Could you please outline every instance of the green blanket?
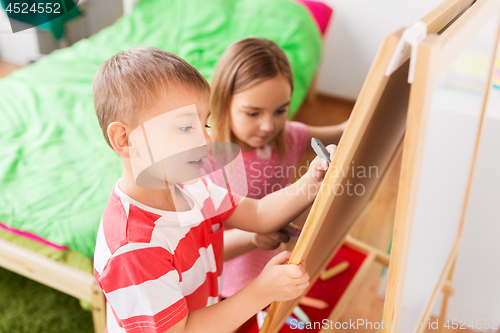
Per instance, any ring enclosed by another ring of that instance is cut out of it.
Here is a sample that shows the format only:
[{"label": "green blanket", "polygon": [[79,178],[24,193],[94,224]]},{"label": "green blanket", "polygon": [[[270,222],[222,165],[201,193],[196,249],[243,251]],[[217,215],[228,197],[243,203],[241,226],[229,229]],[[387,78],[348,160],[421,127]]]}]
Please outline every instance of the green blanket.
[{"label": "green blanket", "polygon": [[0,81],[0,221],[15,228],[32,232],[60,245],[66,245],[88,257],[93,256],[98,225],[113,185],[121,175],[121,164],[117,156],[105,143],[95,115],[91,87],[92,78],[101,63],[119,51],[139,45],[154,46],[179,55],[193,65],[209,80],[219,56],[230,43],[247,36],[260,36],[274,40],[285,50],[291,62],[295,79],[295,88],[291,108],[294,112],[302,102],[319,63],[321,51],[321,41],[319,32],[306,9],[291,0],[143,0],[132,13],[89,39],[83,40],[68,48],[54,52],[40,61],[17,71]]}]

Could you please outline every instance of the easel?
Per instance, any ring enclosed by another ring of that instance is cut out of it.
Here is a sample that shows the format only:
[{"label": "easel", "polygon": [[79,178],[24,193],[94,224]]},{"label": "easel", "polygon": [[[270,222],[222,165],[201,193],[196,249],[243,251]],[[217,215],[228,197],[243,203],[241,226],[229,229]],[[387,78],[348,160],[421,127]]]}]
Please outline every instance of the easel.
[{"label": "easel", "polygon": [[[410,104],[408,112],[410,125],[407,131],[403,157],[403,161],[394,234],[399,236],[394,238],[391,253],[391,264],[389,268],[389,277],[383,317],[384,322],[399,323],[403,299],[404,281],[408,264],[409,249],[418,192],[418,183],[422,168],[424,144],[420,138],[427,129],[434,85],[439,77],[459,55],[494,14],[498,14],[500,7],[499,1],[477,1],[474,5],[454,21],[456,22],[439,36],[435,35],[427,37],[419,46],[416,64],[416,76],[410,97]],[[441,332],[446,321],[446,313],[449,299],[454,290],[452,283],[468,202],[486,108],[489,94],[492,86],[494,63],[498,53],[500,31],[497,31],[494,49],[482,107],[476,141],[464,198],[464,202],[460,216],[457,234],[447,260],[432,294],[421,316],[418,321],[425,324],[430,319],[432,307],[441,291],[444,295],[439,322]],[[382,331],[386,333],[397,333],[398,326],[389,328],[385,327]],[[414,331],[421,333],[426,329],[424,325]]]},{"label": "easel", "polygon": [[[354,109],[347,129],[341,141],[332,165],[345,169],[352,161],[370,155],[364,134],[373,132],[378,118],[394,123],[389,129],[399,133],[383,141],[385,149],[382,153],[389,155],[374,161],[385,173],[389,161],[393,160],[400,145],[408,122],[408,128],[413,130],[406,134],[404,146],[403,168],[407,171],[401,175],[401,186],[406,186],[406,191],[410,190],[412,184],[406,173],[413,171],[413,158],[408,157],[414,146],[419,142],[421,113],[424,105],[428,114],[430,103],[428,99],[431,95],[432,90],[423,79],[422,62],[426,59],[419,46],[416,62],[415,82],[410,103],[404,91],[409,92],[409,86],[405,88],[402,79],[408,77],[410,48],[402,48],[396,71],[388,78],[384,74],[403,34],[401,30],[386,38],[370,71]],[[335,209],[335,204],[346,204],[346,199],[336,195],[331,189],[346,181],[329,169],[324,183],[307,219],[305,227],[290,260],[290,264],[298,264],[302,261],[307,261],[312,284],[317,280],[318,276],[350,231],[370,205],[372,196],[379,183],[364,183],[368,187],[374,190],[369,193],[370,200],[356,202],[357,206],[352,215],[341,214]],[[460,44],[468,38],[457,38],[458,31],[464,31],[464,27],[483,26],[486,19],[498,6],[491,1],[479,1],[471,8],[472,1],[446,1],[420,20],[427,25],[427,33],[434,34],[444,31],[449,31],[443,36],[450,36],[447,50],[450,54],[453,48],[462,50],[466,45]],[[408,255],[407,238],[411,231],[406,223],[406,217],[398,206],[397,227],[394,232],[394,240],[391,255],[390,277],[384,312],[384,322],[392,321],[395,310],[400,308],[401,300],[400,290],[405,273],[405,267],[401,264],[402,254]],[[277,332],[300,299],[294,301],[273,303],[260,332]],[[446,309],[447,298],[453,293],[453,287],[446,281],[452,278],[452,268],[458,249],[458,242],[454,247],[436,290],[443,290],[447,296],[443,305]],[[415,196],[400,190],[397,202],[414,202]],[[392,108],[404,118],[383,113],[383,108]],[[340,219],[340,227],[334,231],[328,229],[336,218]],[[326,253],[318,259],[314,247],[315,243]],[[441,73],[449,62],[446,58],[436,69]],[[325,248],[325,234],[330,235],[332,245]],[[386,134],[383,130],[389,128],[380,122],[379,133]],[[430,40],[436,39],[438,35],[429,37],[420,45],[425,45]],[[424,318],[427,320],[431,309],[428,305]],[[426,93],[427,100],[423,101],[421,91]],[[406,112],[409,104],[408,114],[410,118],[406,122]],[[385,95],[396,92],[390,98]],[[474,34],[473,28],[470,33],[471,39]]]}]

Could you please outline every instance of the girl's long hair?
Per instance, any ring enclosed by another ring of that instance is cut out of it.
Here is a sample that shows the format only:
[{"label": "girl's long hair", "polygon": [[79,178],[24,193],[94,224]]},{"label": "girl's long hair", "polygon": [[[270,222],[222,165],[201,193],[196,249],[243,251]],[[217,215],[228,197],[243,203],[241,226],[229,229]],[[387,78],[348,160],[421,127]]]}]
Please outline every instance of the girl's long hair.
[{"label": "girl's long hair", "polygon": [[[251,37],[243,39],[232,44],[225,50],[217,64],[211,83],[212,91],[210,105],[212,122],[212,140],[220,142],[235,142],[235,137],[230,128],[231,121],[230,106],[233,95],[248,89],[266,80],[274,78],[281,74],[288,79],[293,92],[293,76],[291,68],[285,53],[275,42],[262,38]],[[286,135],[284,127],[271,143],[277,151],[283,162],[286,158]]]}]

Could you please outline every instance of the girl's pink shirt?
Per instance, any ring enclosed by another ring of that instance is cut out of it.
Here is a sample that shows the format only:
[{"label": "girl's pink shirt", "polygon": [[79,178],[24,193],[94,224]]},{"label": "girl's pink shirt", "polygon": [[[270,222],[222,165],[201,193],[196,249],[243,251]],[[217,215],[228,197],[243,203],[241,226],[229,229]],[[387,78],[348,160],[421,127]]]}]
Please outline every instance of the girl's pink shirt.
[{"label": "girl's pink shirt", "polygon": [[[287,122],[285,129],[287,138],[286,143],[287,155],[284,165],[276,150],[269,147],[242,153],[246,174],[246,180],[248,192],[247,197],[259,199],[288,185],[291,177],[296,178],[307,172],[307,168],[298,169],[294,166],[301,161],[306,149],[308,136],[306,126],[298,122]],[[222,279],[222,297],[229,297],[237,292],[258,276],[264,267],[271,258],[285,249],[283,244],[278,248],[271,251],[256,249],[224,263]],[[244,192],[245,174],[236,179],[232,189],[235,193]]]}]

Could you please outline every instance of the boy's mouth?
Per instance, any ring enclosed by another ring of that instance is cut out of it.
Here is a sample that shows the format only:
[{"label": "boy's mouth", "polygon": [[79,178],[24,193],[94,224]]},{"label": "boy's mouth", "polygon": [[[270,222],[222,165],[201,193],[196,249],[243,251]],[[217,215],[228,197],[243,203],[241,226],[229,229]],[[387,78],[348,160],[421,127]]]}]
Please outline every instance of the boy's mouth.
[{"label": "boy's mouth", "polygon": [[189,161],[188,164],[196,168],[201,169],[204,165],[203,159],[207,157],[205,156]]}]

